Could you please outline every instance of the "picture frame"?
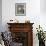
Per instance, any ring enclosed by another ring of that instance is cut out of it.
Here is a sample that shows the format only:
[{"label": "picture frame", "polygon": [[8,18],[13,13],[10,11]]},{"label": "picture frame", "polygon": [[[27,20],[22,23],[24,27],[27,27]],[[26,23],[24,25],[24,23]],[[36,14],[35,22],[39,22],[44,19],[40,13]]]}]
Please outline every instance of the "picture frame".
[{"label": "picture frame", "polygon": [[25,16],[26,14],[26,3],[16,3],[15,6],[15,15],[18,16]]}]

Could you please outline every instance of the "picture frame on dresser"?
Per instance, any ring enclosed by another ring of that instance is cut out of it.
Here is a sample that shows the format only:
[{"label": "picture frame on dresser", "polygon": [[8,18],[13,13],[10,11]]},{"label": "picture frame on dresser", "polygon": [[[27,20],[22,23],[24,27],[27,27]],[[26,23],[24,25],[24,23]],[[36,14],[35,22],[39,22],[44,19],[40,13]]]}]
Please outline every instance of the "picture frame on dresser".
[{"label": "picture frame on dresser", "polygon": [[18,16],[25,16],[26,14],[26,3],[16,3],[15,6],[15,15]]}]

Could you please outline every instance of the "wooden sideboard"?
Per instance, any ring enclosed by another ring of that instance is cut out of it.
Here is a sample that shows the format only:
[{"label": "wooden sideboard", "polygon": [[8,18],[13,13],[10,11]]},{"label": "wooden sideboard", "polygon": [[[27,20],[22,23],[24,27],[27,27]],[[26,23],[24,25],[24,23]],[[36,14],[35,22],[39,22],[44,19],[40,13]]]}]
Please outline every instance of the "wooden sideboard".
[{"label": "wooden sideboard", "polygon": [[33,29],[32,25],[34,24],[32,23],[6,23],[10,26],[8,27],[10,32],[12,33],[12,37],[13,41],[20,43],[24,43],[23,44],[22,46],[33,46],[33,30],[31,29]]}]

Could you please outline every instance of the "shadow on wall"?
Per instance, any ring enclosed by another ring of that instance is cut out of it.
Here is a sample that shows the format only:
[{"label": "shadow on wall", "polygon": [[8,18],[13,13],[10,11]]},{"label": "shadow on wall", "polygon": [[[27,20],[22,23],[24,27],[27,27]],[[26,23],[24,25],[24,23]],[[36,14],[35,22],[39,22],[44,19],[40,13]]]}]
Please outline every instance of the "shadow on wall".
[{"label": "shadow on wall", "polygon": [[2,28],[1,30],[2,26],[2,0],[0,0],[0,31],[2,31]]},{"label": "shadow on wall", "polygon": [[46,14],[46,0],[40,0],[40,9],[41,13],[42,13]]}]

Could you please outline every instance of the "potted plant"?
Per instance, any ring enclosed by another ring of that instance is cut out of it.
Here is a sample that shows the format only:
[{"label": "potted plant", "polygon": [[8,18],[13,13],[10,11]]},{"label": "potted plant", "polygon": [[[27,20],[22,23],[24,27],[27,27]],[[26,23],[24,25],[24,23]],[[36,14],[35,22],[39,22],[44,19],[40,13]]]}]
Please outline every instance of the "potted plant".
[{"label": "potted plant", "polygon": [[36,36],[38,36],[39,44],[39,46],[45,46],[45,37],[42,27],[41,28],[39,24],[39,28],[35,28],[37,29],[37,33]]}]

